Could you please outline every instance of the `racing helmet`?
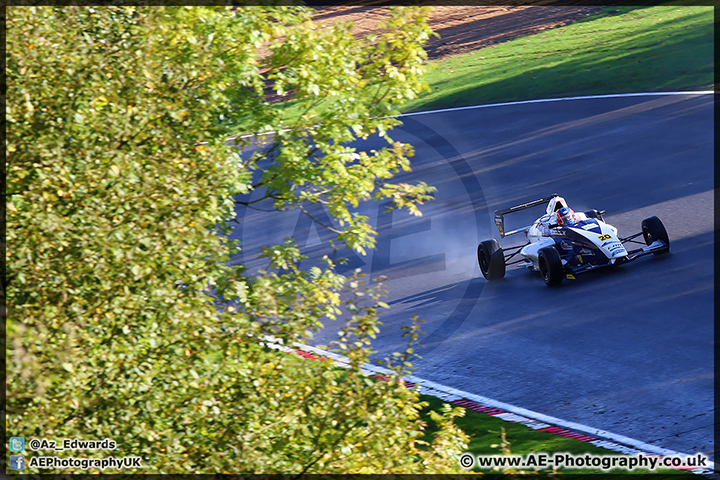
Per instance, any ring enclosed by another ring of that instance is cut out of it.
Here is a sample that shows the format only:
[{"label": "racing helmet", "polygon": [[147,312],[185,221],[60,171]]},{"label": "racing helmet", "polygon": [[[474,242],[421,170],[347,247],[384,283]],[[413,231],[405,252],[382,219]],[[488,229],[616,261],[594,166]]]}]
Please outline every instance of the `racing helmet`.
[{"label": "racing helmet", "polygon": [[574,212],[571,208],[567,207],[563,207],[557,211],[556,215],[557,219],[557,223],[562,225],[565,224],[571,225],[577,222],[576,217]]}]

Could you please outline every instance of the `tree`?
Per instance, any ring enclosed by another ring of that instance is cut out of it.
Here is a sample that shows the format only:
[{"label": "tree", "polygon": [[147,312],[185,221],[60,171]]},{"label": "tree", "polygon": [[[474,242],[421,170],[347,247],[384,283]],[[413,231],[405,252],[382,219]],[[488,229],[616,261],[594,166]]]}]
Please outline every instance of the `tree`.
[{"label": "tree", "polygon": [[[226,238],[237,195],[260,188],[277,208],[303,207],[309,202],[322,202],[341,225],[337,238],[357,251],[374,246],[367,220],[351,211],[360,200],[389,197],[396,206],[418,214],[417,204],[430,198],[430,186],[389,183],[393,173],[409,167],[410,146],[394,143],[374,153],[347,148],[348,141],[378,132],[386,138],[399,104],[422,89],[425,55],[421,47],[430,32],[422,9],[396,8],[382,36],[356,41],[344,23],[321,29],[310,20],[310,9],[294,7],[191,8],[175,7],[8,7],[7,12],[7,305],[7,431],[16,437],[110,439],[119,443],[112,456],[142,456],[142,473],[198,473],[415,472],[454,471],[466,438],[450,421],[460,412],[447,409],[437,418],[442,428],[432,444],[422,445],[418,395],[402,386],[419,330],[409,326],[409,349],[399,353],[389,380],[383,383],[361,374],[359,367],[370,354],[383,292],[381,283],[363,287],[359,273],[340,276],[328,259],[326,268],[298,269],[299,250],[289,241],[267,249],[268,269],[256,277],[226,261],[239,248]],[[345,321],[342,338],[328,348],[345,353],[352,364],[348,369],[282,352],[263,341],[269,334],[287,344],[305,341],[327,318]],[[225,143],[230,134],[275,131],[272,143],[246,159]],[[86,457],[104,457],[96,452],[84,452]]]}]

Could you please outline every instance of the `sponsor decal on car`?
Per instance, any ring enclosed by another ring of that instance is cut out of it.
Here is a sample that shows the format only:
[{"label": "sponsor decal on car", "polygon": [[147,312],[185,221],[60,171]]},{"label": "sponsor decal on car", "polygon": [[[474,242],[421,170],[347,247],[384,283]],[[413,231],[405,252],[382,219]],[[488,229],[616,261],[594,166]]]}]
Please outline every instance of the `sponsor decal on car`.
[{"label": "sponsor decal on car", "polygon": [[565,250],[572,250],[572,244],[569,240],[565,239],[563,239],[560,243],[561,248],[562,248]]},{"label": "sponsor decal on car", "polygon": [[503,216],[496,211],[495,214],[495,222],[501,236],[504,236],[505,232],[504,231],[504,225]]},{"label": "sponsor decal on car", "polygon": [[624,248],[620,250],[616,250],[612,252],[612,255],[615,256],[622,255],[627,253]]}]

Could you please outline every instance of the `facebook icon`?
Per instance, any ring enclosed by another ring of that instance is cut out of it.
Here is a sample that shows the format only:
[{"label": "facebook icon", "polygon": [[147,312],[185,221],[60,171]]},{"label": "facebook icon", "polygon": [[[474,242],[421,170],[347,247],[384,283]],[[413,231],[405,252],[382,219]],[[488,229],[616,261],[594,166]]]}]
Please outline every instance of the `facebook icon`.
[{"label": "facebook icon", "polygon": [[10,458],[10,469],[13,470],[24,470],[25,468],[25,460],[24,455],[11,455]]}]

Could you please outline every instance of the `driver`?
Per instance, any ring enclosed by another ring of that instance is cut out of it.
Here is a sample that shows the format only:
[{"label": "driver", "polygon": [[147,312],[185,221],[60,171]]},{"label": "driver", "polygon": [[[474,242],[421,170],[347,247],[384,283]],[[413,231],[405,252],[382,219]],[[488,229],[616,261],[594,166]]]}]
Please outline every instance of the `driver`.
[{"label": "driver", "polygon": [[564,207],[556,212],[557,223],[561,225],[572,225],[578,222],[577,216],[571,208],[567,207]]}]

